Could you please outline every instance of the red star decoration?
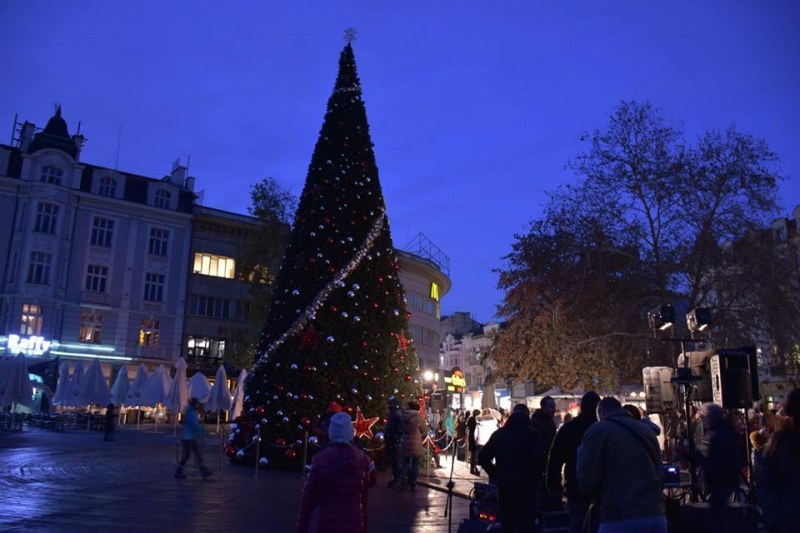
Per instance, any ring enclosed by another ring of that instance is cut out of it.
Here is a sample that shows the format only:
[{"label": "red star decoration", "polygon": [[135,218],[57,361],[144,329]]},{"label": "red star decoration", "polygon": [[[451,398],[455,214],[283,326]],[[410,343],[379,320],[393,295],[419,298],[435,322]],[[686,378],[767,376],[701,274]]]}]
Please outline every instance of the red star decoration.
[{"label": "red star decoration", "polygon": [[365,418],[360,410],[357,410],[356,419],[353,423],[355,429],[356,437],[366,436],[371,439],[373,438],[373,434],[371,428],[379,419],[379,417]]},{"label": "red star decoration", "polygon": [[399,347],[403,352],[407,351],[409,343],[409,339],[403,334],[405,333],[401,333],[401,334],[397,336]]},{"label": "red star decoration", "polygon": [[312,347],[316,344],[318,336],[312,325],[309,325],[305,332],[302,333],[301,342],[301,347],[304,348]]}]

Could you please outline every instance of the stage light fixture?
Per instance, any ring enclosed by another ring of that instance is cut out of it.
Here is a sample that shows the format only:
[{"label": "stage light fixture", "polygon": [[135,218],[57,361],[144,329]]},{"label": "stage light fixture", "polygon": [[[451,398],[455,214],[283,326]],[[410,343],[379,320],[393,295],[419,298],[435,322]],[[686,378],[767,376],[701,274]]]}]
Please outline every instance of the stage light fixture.
[{"label": "stage light fixture", "polygon": [[687,324],[688,329],[693,332],[703,332],[709,329],[713,323],[710,309],[703,307],[697,307],[688,312],[686,316]]},{"label": "stage light fixture", "polygon": [[662,305],[649,312],[648,317],[650,327],[656,335],[669,331],[674,327],[675,321],[675,313],[674,308],[670,305]]}]

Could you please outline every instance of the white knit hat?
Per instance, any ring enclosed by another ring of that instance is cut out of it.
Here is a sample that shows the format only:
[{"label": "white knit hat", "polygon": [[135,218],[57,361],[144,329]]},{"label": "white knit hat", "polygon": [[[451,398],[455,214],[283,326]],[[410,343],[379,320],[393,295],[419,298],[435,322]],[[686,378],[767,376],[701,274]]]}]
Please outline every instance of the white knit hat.
[{"label": "white knit hat", "polygon": [[340,443],[350,443],[353,439],[355,435],[355,430],[350,417],[346,412],[335,413],[331,419],[328,429],[328,437],[331,442]]}]

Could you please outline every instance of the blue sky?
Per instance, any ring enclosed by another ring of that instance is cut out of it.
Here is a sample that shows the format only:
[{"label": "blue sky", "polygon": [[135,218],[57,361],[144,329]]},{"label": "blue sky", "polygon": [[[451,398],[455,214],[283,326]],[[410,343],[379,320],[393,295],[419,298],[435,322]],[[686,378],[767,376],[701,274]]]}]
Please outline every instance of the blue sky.
[{"label": "blue sky", "polygon": [[480,321],[490,321],[501,298],[492,269],[500,266],[513,241],[541,211],[546,191],[576,179],[563,165],[584,148],[580,134],[603,127],[609,110],[622,99],[648,100],[685,126],[689,139],[704,131],[736,124],[743,131],[762,137],[782,156],[784,215],[800,202],[800,31],[800,1],[755,2],[750,0],[657,2],[634,1],[444,0],[435,2],[379,0],[273,1],[155,1],[120,2],[6,1],[0,3],[0,122],[0,142],[9,143],[14,115],[43,127],[58,102],[73,134],[79,121],[87,140],[81,160],[114,168],[119,140],[118,169],[154,177],[167,175],[174,160],[188,161],[207,205],[245,213],[250,184],[271,175],[299,196],[335,78],[344,27],[358,29],[355,52],[395,245],[401,248],[420,231],[451,257],[452,291],[443,298],[443,312],[469,311]]}]

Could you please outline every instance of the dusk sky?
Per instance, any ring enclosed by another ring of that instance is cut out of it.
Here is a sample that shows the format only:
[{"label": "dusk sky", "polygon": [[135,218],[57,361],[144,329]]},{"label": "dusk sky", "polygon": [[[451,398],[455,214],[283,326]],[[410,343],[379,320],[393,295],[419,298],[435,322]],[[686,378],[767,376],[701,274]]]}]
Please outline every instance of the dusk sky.
[{"label": "dusk sky", "polygon": [[492,1],[331,0],[287,2],[257,0],[233,2],[140,0],[133,2],[5,0],[0,7],[0,143],[10,143],[14,115],[43,127],[59,103],[72,134],[79,124],[87,139],[81,161],[157,178],[168,174],[175,159],[187,163],[207,206],[246,213],[250,185],[270,175],[299,196],[335,79],[345,27],[359,31],[354,48],[395,246],[401,248],[421,231],[450,257],[453,288],[443,299],[443,312],[468,311],[479,321],[491,321],[502,298],[493,269],[501,266],[516,233],[526,232],[530,220],[539,216],[548,191],[576,179],[563,165],[587,147],[580,135],[605,126],[609,111],[622,99],[649,100],[668,117],[684,124],[689,140],[704,131],[736,124],[740,130],[763,138],[781,156],[783,216],[800,203],[800,3],[794,0],[649,2],[616,0],[587,2],[522,0]]}]

